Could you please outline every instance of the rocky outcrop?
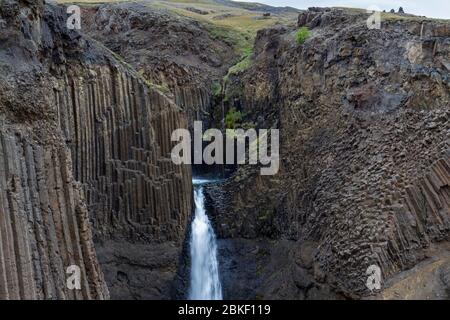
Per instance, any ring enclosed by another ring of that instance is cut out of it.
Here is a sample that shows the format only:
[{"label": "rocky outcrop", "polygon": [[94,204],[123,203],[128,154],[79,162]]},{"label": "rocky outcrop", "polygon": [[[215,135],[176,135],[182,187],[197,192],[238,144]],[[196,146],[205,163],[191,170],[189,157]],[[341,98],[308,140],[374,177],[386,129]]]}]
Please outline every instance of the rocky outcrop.
[{"label": "rocky outcrop", "polygon": [[[44,8],[42,1],[30,2],[2,1],[0,8],[0,21],[4,22],[1,32],[0,59],[0,119],[1,123],[0,134],[0,299],[104,299],[110,297],[94,250],[89,216],[80,185],[73,177],[71,157],[55,121],[55,102],[52,98],[52,86],[57,80],[48,71],[50,66],[59,67],[46,59],[50,56],[60,36],[52,24],[58,13]],[[72,273],[66,273],[68,267],[74,265],[80,268],[81,290],[70,290],[66,282]]]},{"label": "rocky outcrop", "polygon": [[[174,165],[170,156],[172,146],[170,135],[177,128],[187,128],[187,117],[173,102],[156,90],[147,88],[135,75],[113,67],[95,67],[90,69],[88,75],[71,74],[55,92],[56,98],[60,103],[59,120],[73,157],[75,178],[82,183],[96,238],[96,249],[113,299],[167,299],[171,297],[172,284],[176,275],[179,258],[191,212],[191,167]],[[161,255],[161,249],[165,254],[165,259]]]},{"label": "rocky outcrop", "polygon": [[55,98],[58,103],[58,119],[72,154],[75,178],[82,183],[90,212],[91,211],[96,234],[103,238],[122,237],[136,240],[141,238],[157,241],[173,240],[179,241],[183,238],[191,207],[190,198],[190,169],[186,166],[175,166],[170,158],[171,146],[170,134],[176,129],[187,127],[186,119],[180,109],[160,93],[145,86],[135,75],[115,67],[94,67],[90,68],[88,74],[68,73],[61,86],[55,92]]},{"label": "rocky outcrop", "polygon": [[[308,25],[311,29],[311,38],[301,45],[295,41],[295,29],[281,27],[260,31],[255,46],[255,60],[253,66],[232,83],[240,91],[239,104],[247,118],[261,128],[278,127],[281,131],[281,167],[279,175],[261,178],[255,168],[241,167],[235,176],[220,187],[211,187],[208,192],[215,211],[215,227],[219,237],[285,239],[312,244],[312,262],[305,277],[313,276],[314,284],[330,284],[335,294],[356,298],[368,295],[366,270],[373,263],[381,268],[385,280],[429,258],[428,247],[435,246],[442,252],[449,240],[448,155],[449,146],[450,90],[449,75],[447,66],[450,42],[446,23],[419,18],[383,20],[381,30],[369,30],[366,25],[367,14],[339,9],[314,9],[300,15],[299,26]],[[309,289],[304,288],[301,295],[307,298]]]},{"label": "rocky outcrop", "polygon": [[87,31],[90,35],[121,56],[147,80],[150,85],[158,86],[173,96],[175,103],[188,113],[189,124],[196,120],[204,120],[208,123],[212,105],[211,99],[214,82],[220,83],[223,76],[227,73],[228,69],[238,58],[231,43],[227,42],[218,35],[219,31],[214,31],[212,26],[166,11],[158,10],[150,7],[144,3],[122,3],[120,4],[107,4],[96,7],[83,8]]},{"label": "rocky outcrop", "polygon": [[[171,143],[170,136],[173,129],[187,127],[187,120],[183,111],[161,92],[148,86],[144,79],[101,45],[66,26],[67,15],[64,7],[44,5],[42,1],[19,1],[7,0],[0,4],[0,20],[5,26],[0,32],[0,124],[0,211],[0,298],[17,298],[46,299],[53,298],[100,299],[109,297],[107,282],[115,298],[114,283],[124,278],[122,270],[105,273],[106,284],[93,245],[93,236],[97,243],[101,262],[110,261],[120,255],[119,250],[134,253],[136,247],[158,243],[176,248],[167,260],[172,267],[153,272],[161,279],[158,284],[169,288],[175,275],[180,251],[191,209],[191,174],[188,166],[174,166],[170,158]],[[82,274],[82,291],[68,290],[66,268],[71,265],[80,266]],[[156,289],[154,298],[168,298],[168,289],[163,294]],[[144,278],[152,267],[144,264],[140,267]],[[152,290],[152,278],[139,282]],[[101,250],[105,240],[111,243],[106,253]],[[133,298],[124,294],[121,298]]]}]

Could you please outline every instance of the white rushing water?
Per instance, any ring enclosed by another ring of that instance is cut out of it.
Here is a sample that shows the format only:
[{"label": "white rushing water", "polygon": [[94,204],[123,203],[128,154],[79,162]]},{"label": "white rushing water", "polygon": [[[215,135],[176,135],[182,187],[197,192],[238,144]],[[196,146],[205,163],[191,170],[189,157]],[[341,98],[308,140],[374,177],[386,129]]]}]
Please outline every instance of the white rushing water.
[{"label": "white rushing water", "polygon": [[194,300],[222,300],[222,290],[219,275],[217,255],[217,247],[215,234],[205,210],[203,189],[201,184],[208,181],[202,180],[194,180],[195,190],[194,189],[195,211],[195,216],[192,223],[190,244],[191,262],[191,273],[189,299]]}]

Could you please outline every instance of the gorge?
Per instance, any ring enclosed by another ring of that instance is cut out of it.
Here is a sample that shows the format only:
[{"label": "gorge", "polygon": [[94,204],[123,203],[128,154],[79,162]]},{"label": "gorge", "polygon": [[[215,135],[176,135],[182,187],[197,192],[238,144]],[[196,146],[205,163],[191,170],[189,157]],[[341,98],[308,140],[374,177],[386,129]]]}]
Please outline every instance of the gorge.
[{"label": "gorge", "polygon": [[[223,0],[195,1],[188,6],[182,1],[146,1],[111,3],[77,3],[81,8],[81,30],[68,30],[66,4],[53,4],[40,0],[1,0],[0,5],[0,299],[450,299],[450,22],[405,14],[382,13],[381,29],[368,29],[366,10],[335,8],[312,8],[305,10],[251,5]],[[205,129],[280,130],[279,163],[275,174],[261,175],[264,164],[202,165],[179,164],[172,162],[172,132],[181,129],[193,133],[195,121],[201,121]],[[373,291],[366,287],[368,268],[374,265],[381,269],[382,289]],[[66,284],[68,266],[81,267],[81,290],[70,290]],[[304,40],[298,41],[299,29],[308,30]]]}]

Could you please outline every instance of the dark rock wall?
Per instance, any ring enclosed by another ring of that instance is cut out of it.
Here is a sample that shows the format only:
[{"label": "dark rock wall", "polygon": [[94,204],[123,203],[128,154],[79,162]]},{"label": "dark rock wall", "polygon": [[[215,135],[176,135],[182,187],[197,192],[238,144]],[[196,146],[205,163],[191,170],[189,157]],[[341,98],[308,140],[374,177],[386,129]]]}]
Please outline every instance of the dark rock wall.
[{"label": "dark rock wall", "polygon": [[150,89],[133,75],[115,67],[102,66],[90,69],[90,73],[83,76],[72,74],[64,80],[60,90],[54,92],[59,105],[59,121],[72,154],[76,179],[82,183],[94,230],[97,252],[112,298],[117,299],[170,299],[173,283],[176,276],[181,249],[191,212],[191,170],[189,166],[174,166],[170,156],[172,145],[170,137],[174,129],[187,128],[187,118],[184,112],[169,99],[154,89]]},{"label": "dark rock wall", "polygon": [[[103,279],[103,275],[98,265],[93,245],[88,212],[82,197],[80,187],[72,177],[70,154],[65,146],[60,143],[45,145],[24,136],[23,130],[0,131],[0,295],[0,299],[101,299],[108,298],[108,292]],[[69,290],[66,285],[66,268],[74,264],[81,268],[82,290]]]},{"label": "dark rock wall", "polygon": [[106,4],[91,8],[83,8],[86,30],[91,36],[122,57],[146,79],[150,85],[158,86],[171,95],[178,106],[187,112],[190,127],[194,120],[203,120],[206,127],[210,121],[213,104],[212,97],[212,87],[214,83],[221,83],[223,77],[227,72],[229,67],[239,58],[235,52],[233,46],[212,32],[211,27],[194,20],[162,10],[157,10],[140,3],[122,3],[120,4]]},{"label": "dark rock wall", "polygon": [[[49,73],[49,67],[61,68],[57,61],[47,60],[60,38],[59,31],[52,25],[59,13],[44,9],[43,1],[2,1],[0,7],[0,21],[2,25],[0,32],[0,157],[0,299],[107,299],[109,294],[94,250],[88,212],[80,185],[73,177],[71,157],[55,118],[57,104],[52,95],[52,88],[57,79]],[[81,290],[68,290],[66,269],[73,264],[81,268]]]},{"label": "dark rock wall", "polygon": [[175,166],[170,157],[172,146],[170,137],[173,130],[187,127],[187,122],[184,114],[176,105],[160,93],[147,87],[133,75],[117,68],[105,66],[90,69],[88,76],[69,74],[59,90],[55,90],[55,95],[58,102],[58,118],[73,157],[75,178],[82,183],[96,233],[102,237],[116,237],[120,236],[136,240],[140,238],[157,241],[174,240],[179,241],[183,238],[191,207],[191,179],[189,166]]},{"label": "dark rock wall", "polygon": [[[112,297],[127,298],[168,298],[175,275],[185,229],[191,213],[191,175],[189,167],[174,166],[170,158],[171,143],[170,136],[174,129],[187,127],[187,118],[180,108],[158,90],[149,88],[141,76],[123,63],[111,52],[78,32],[67,29],[65,7],[44,6],[43,1],[17,1],[10,0],[0,2],[0,24],[6,28],[0,29],[0,200],[0,298],[64,299],[102,299],[110,297],[107,285],[112,289]],[[144,262],[136,273],[138,286],[146,286],[152,295],[117,295],[114,284],[126,278],[127,271],[105,268],[106,284],[93,245],[93,237],[97,238],[99,257],[102,263],[120,256],[121,252],[132,254],[137,251],[137,242],[143,247],[159,242],[172,248],[164,261],[157,260],[161,252],[155,249],[145,259],[157,259],[150,266]],[[66,268],[74,263],[82,269],[82,291],[69,291],[66,286]],[[105,241],[112,241],[106,253],[100,249]]]},{"label": "dark rock wall", "polygon": [[350,298],[369,294],[366,285],[366,268],[373,263],[379,265],[385,278],[412,267],[425,258],[429,247],[449,240],[448,166],[450,102],[449,61],[450,35],[447,24],[429,20],[384,20],[381,30],[369,30],[366,25],[367,15],[335,9],[315,10],[300,19],[301,25],[309,24],[312,37],[300,46],[295,40],[295,29],[281,27],[260,31],[255,46],[256,59],[253,67],[232,82],[243,92],[239,99],[250,120],[261,128],[276,127],[281,130],[281,168],[278,176],[261,177],[255,168],[243,168],[221,188],[211,188],[209,193],[217,212],[213,217],[219,237],[290,239],[315,243],[313,265],[309,271],[317,283],[327,283]]}]

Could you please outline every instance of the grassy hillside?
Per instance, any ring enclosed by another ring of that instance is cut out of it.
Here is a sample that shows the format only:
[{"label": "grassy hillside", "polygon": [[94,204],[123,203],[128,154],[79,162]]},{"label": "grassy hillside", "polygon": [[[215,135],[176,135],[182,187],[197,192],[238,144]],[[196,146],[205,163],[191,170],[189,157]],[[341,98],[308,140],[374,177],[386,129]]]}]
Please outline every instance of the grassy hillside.
[{"label": "grassy hillside", "polygon": [[256,3],[234,2],[229,0],[150,0],[144,1],[96,0],[59,0],[58,3],[73,3],[81,5],[93,5],[103,3],[137,2],[158,10],[162,10],[193,19],[202,23],[210,30],[212,36],[224,40],[233,46],[238,54],[242,57],[240,62],[235,68],[239,70],[249,63],[249,59],[251,55],[254,39],[258,30],[278,24],[295,24],[299,11],[292,8],[281,8],[273,7]]},{"label": "grassy hillside", "polygon": [[[165,9],[181,15],[193,18],[197,20],[210,23],[214,25],[225,27],[232,27],[242,31],[254,33],[259,29],[273,25],[277,23],[288,23],[295,20],[298,14],[297,9],[287,8],[277,8],[255,3],[248,3],[234,2],[226,0],[157,0],[139,1],[103,0],[59,0],[58,3],[75,3],[83,5],[106,3],[131,2],[140,2],[156,9]],[[269,13],[270,16],[263,15]]]},{"label": "grassy hillside", "polygon": [[[381,12],[381,15],[382,21],[420,21],[418,22],[425,21],[430,21],[446,23],[450,23],[450,19],[443,19],[431,18],[423,16],[418,16],[410,14],[402,14],[387,12]],[[367,13],[367,9],[358,8],[338,7],[336,7],[345,10],[349,12],[360,13]]]}]

